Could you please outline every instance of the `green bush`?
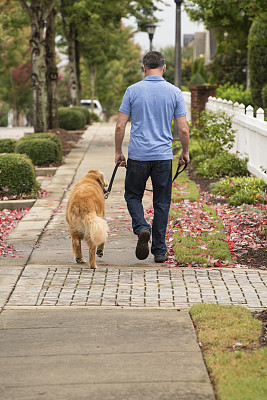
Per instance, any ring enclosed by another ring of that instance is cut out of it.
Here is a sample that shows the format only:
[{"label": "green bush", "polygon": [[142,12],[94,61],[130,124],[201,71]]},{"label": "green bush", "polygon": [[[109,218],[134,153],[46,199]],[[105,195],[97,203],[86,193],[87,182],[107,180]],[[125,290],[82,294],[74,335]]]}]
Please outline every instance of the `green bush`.
[{"label": "green bush", "polygon": [[248,89],[244,90],[243,86],[238,84],[232,85],[229,83],[227,83],[223,85],[219,85],[217,89],[216,90],[216,97],[218,98],[225,99],[229,101],[230,99],[233,103],[238,102],[239,104],[243,103],[247,108],[248,104],[253,106],[253,102],[250,89]]},{"label": "green bush", "polygon": [[211,178],[215,178],[225,176],[247,176],[249,173],[247,169],[247,164],[248,158],[242,159],[238,158],[235,154],[224,152],[221,154],[217,154],[214,158],[209,158],[199,163],[196,169],[195,173],[197,176],[201,176]]},{"label": "green bush", "polygon": [[73,111],[74,110],[82,112],[85,118],[86,124],[89,124],[91,119],[90,112],[88,109],[82,106],[73,106],[75,107],[71,107]]},{"label": "green bush", "polygon": [[28,140],[19,141],[16,147],[16,153],[25,154],[32,160],[33,164],[38,166],[47,164],[52,163],[56,163],[58,160],[58,149],[57,144],[53,141],[49,139],[31,139],[33,140],[28,139]]},{"label": "green bush", "polygon": [[250,204],[267,203],[267,198],[266,185],[263,179],[261,179],[251,176],[247,177],[243,177],[225,178],[215,183],[211,183],[211,189],[212,193],[222,195],[228,197],[231,205],[237,206],[243,204],[243,203]]},{"label": "green bush", "polygon": [[93,112],[94,113],[90,112],[90,116],[92,121],[99,122],[100,122],[100,118],[97,114]]},{"label": "green bush", "polygon": [[0,139],[0,153],[13,153],[15,152],[15,148],[17,141],[18,140],[12,139],[6,138],[8,139]]},{"label": "green bush", "polygon": [[20,154],[16,154],[0,154],[0,191],[1,195],[12,195],[29,194],[37,190],[37,185],[34,167],[30,159],[26,156]]},{"label": "green bush", "polygon": [[263,87],[262,92],[262,100],[263,106],[265,113],[265,118],[267,118],[267,84]]},{"label": "green bush", "polygon": [[7,127],[8,125],[8,115],[6,114],[1,114],[0,117],[0,127]]},{"label": "green bush", "polygon": [[57,147],[57,161],[60,162],[62,161],[62,145],[61,141],[58,136],[52,133],[46,132],[48,133],[36,133],[24,136],[24,137],[19,140],[19,142],[27,140],[46,139],[52,140],[56,145]]},{"label": "green bush", "polygon": [[215,113],[211,112],[203,111],[198,114],[194,126],[191,122],[190,129],[191,137],[197,141],[202,153],[208,158],[212,158],[216,155],[227,149],[231,149],[233,146],[236,131],[232,129],[232,123],[231,118],[225,112],[219,111]]},{"label": "green bush", "polygon": [[267,84],[263,87],[262,92],[262,100],[263,106],[266,110],[267,106]]},{"label": "green bush", "polygon": [[198,70],[197,73],[203,78],[206,83],[208,79],[207,76],[207,72],[206,68],[204,64],[204,60],[202,59],[201,59],[198,66]]},{"label": "green bush", "polygon": [[250,30],[248,41],[248,62],[250,77],[251,88],[251,92],[254,104],[258,107],[262,107],[262,89],[267,82],[267,25],[265,19],[260,16],[253,20]]},{"label": "green bush", "polygon": [[190,81],[189,86],[191,86],[205,84],[205,80],[199,73],[195,73],[197,74],[193,75]]},{"label": "green bush", "polygon": [[72,107],[68,107],[64,108],[59,108],[58,111],[58,115],[59,127],[68,130],[74,130],[83,128],[85,126],[86,122],[83,112],[77,110],[73,110]]}]

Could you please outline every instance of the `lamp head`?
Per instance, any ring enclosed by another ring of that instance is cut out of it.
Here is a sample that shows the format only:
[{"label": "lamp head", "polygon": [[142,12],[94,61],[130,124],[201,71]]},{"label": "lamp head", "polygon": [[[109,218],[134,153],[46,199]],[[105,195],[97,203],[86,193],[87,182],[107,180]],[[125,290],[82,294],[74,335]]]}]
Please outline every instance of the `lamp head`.
[{"label": "lamp head", "polygon": [[155,30],[156,28],[156,24],[150,23],[146,25],[146,29],[149,35],[154,35]]}]

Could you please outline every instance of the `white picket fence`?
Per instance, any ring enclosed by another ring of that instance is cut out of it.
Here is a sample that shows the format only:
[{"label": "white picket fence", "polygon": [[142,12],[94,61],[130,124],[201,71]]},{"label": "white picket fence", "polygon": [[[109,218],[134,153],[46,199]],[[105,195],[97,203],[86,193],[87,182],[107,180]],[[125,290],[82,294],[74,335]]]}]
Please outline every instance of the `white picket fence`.
[{"label": "white picket fence", "polygon": [[[249,106],[245,108],[244,104],[234,103],[231,101],[224,100],[210,96],[206,105],[206,110],[215,112],[222,110],[232,117],[232,123],[233,127],[236,131],[234,147],[232,148],[231,152],[236,152],[241,158],[248,157],[248,162],[247,167],[250,172],[257,177],[263,178],[267,184],[267,174],[262,171],[267,169],[267,122],[264,121],[264,110],[260,108],[257,111],[255,118],[253,114],[253,107]],[[183,92],[187,110],[187,119],[191,119],[191,92]]]}]

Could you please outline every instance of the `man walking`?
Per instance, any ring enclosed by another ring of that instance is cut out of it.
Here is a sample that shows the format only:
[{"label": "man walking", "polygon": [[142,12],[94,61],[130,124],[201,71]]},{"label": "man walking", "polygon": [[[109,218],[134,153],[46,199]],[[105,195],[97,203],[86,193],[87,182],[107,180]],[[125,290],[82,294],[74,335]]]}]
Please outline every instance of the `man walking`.
[{"label": "man walking", "polygon": [[154,215],[152,227],[152,242],[151,249],[155,262],[162,263],[168,260],[165,238],[171,200],[172,180],[172,138],[171,127],[172,117],[176,119],[182,147],[182,152],[179,159],[180,165],[189,162],[189,131],[186,119],[186,110],[181,90],[169,83],[162,77],[166,69],[165,61],[161,53],[156,51],[151,51],[144,56],[143,65],[146,78],[127,88],[119,110],[119,116],[115,132],[115,163],[125,166],[126,160],[122,152],[122,147],[127,121],[131,115],[131,133],[128,151],[127,169],[125,183],[125,198],[129,212],[132,218],[133,231],[138,237],[136,249],[136,257],[141,260],[146,259],[149,254],[148,243],[150,239],[151,228],[145,219],[142,200],[147,180],[150,175],[152,182]]}]

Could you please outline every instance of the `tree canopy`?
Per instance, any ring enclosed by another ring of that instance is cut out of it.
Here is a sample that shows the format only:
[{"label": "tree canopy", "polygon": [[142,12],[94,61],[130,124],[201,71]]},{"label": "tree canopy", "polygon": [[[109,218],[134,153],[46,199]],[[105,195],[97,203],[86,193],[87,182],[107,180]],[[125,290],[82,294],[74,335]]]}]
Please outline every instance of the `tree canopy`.
[{"label": "tree canopy", "polygon": [[[34,114],[39,118],[45,119],[44,113],[47,108],[44,100],[49,98],[44,91],[49,83],[46,74],[48,58],[47,49],[53,53],[53,47],[45,43],[49,16],[54,9],[57,14],[56,32],[57,38],[57,47],[60,46],[60,51],[69,55],[69,73],[62,78],[63,69],[59,74],[61,81],[68,78],[72,102],[79,102],[81,94],[88,96],[88,87],[95,85],[95,95],[103,101],[110,113],[118,104],[118,100],[125,89],[125,85],[133,83],[140,77],[140,48],[131,41],[132,31],[122,25],[121,20],[130,16],[134,16],[137,22],[139,30],[144,30],[147,23],[155,20],[153,14],[158,8],[162,0],[139,0],[131,1],[112,0],[108,1],[100,0],[28,0],[0,0],[0,54],[0,72],[3,72],[0,82],[6,88],[6,93],[12,93],[7,87],[8,80],[12,85],[12,76],[18,77],[17,71],[25,71],[18,75],[25,76],[26,69],[33,78],[33,104],[38,104]],[[45,124],[40,123],[38,129],[45,129]],[[57,74],[54,69],[50,75],[56,78]],[[10,108],[14,106],[14,102],[9,99]],[[88,79],[93,72],[94,79]],[[27,89],[23,86],[21,93]],[[3,90],[0,97],[3,101]],[[30,65],[31,71],[25,67]]]}]

